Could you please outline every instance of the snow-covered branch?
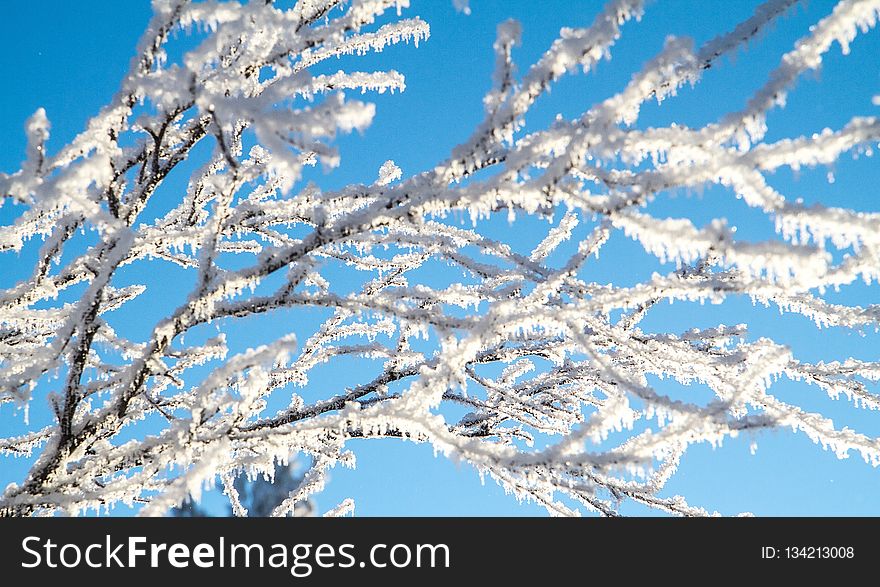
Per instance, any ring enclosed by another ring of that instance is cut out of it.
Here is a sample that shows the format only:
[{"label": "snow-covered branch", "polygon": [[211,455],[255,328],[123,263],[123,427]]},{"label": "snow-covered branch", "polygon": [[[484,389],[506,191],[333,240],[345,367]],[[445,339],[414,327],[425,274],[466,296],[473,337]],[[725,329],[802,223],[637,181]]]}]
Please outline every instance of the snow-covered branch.
[{"label": "snow-covered branch", "polygon": [[[588,28],[565,29],[531,67],[516,68],[515,48],[528,28],[511,21],[499,25],[484,122],[429,171],[408,175],[389,159],[373,181],[329,191],[302,181],[304,168],[320,162],[329,173],[340,161],[334,138],[368,128],[376,112],[368,94],[406,91],[404,76],[396,71],[327,70],[327,61],[344,56],[346,64],[396,43],[418,43],[430,36],[427,22],[401,14],[408,0],[302,0],[287,10],[266,2],[154,0],[154,15],[118,93],[71,143],[52,155],[45,147],[51,126],[42,108],[26,122],[27,148],[20,171],[0,175],[0,197],[23,210],[0,230],[0,254],[10,255],[36,244],[40,253],[29,278],[0,292],[0,401],[54,411],[52,426],[0,440],[3,454],[39,454],[26,478],[5,488],[0,509],[7,516],[103,509],[118,503],[143,504],[142,514],[162,515],[221,478],[235,513],[247,515],[232,481],[239,475],[271,475],[277,464],[308,454],[313,467],[272,513],[283,516],[324,486],[326,472],[338,464],[354,465],[349,439],[399,439],[431,443],[437,452],[471,465],[520,498],[536,501],[552,514],[575,515],[578,507],[612,516],[626,499],[681,516],[710,513],[663,491],[689,446],[772,428],[791,428],[842,457],[854,452],[873,466],[880,464],[880,440],[776,397],[774,383],[785,378],[867,410],[879,407],[880,363],[856,360],[805,363],[781,342],[751,336],[745,324],[657,333],[639,327],[662,299],[718,303],[740,296],[806,317],[818,327],[878,328],[880,309],[839,304],[823,297],[828,288],[880,280],[880,214],[798,203],[768,185],[768,172],[827,164],[880,139],[880,119],[862,116],[835,130],[765,143],[768,114],[836,42],[845,54],[853,37],[876,26],[880,0],[843,0],[792,49],[740,112],[724,113],[702,128],[637,126],[644,102],[669,98],[752,40],[798,1],[768,0],[741,24],[696,49],[688,39],[671,38],[622,91],[546,128],[530,128],[525,120],[538,100],[564,76],[590,72],[643,10],[642,1],[611,0]],[[721,217],[699,227],[692,219],[655,217],[647,205],[664,191],[719,186],[771,221],[779,237],[762,242],[741,241]],[[122,269],[170,263],[191,275],[191,289],[142,339],[123,336],[112,318],[152,290],[121,280]],[[633,284],[601,284],[589,279],[589,268],[612,234],[625,235],[673,270]],[[226,334],[267,313],[276,316],[286,333],[258,348],[230,351]],[[362,365],[356,385],[315,386],[313,374],[324,364],[354,358]],[[545,237],[529,252],[514,247],[517,221],[528,214],[549,221]],[[709,402],[674,397],[651,383],[655,376],[707,387],[715,397]],[[189,177],[186,190],[162,190],[204,143],[214,151]],[[509,242],[481,229],[495,212],[507,212],[512,222]],[[169,60],[168,44],[189,30],[199,41],[178,60]],[[325,320],[303,338],[298,315],[319,310]],[[445,284],[423,277],[439,266],[458,277]],[[445,220],[457,214],[473,219],[472,230]],[[167,212],[150,217],[150,204],[160,197]],[[329,513],[343,516],[355,507],[348,499]],[[222,332],[205,338],[209,322]],[[153,428],[130,434],[144,420]]]}]

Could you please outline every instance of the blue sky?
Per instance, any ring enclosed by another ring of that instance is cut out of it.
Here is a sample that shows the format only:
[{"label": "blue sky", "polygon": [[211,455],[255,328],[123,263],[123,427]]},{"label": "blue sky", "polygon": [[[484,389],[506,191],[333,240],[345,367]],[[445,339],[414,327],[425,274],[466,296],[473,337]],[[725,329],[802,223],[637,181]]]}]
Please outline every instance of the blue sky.
[{"label": "blue sky", "polygon": [[[353,182],[372,182],[380,165],[390,157],[408,174],[434,166],[482,120],[481,98],[489,86],[493,62],[492,47],[497,23],[512,16],[523,23],[523,42],[513,55],[523,72],[566,26],[589,25],[603,3],[593,0],[548,2],[472,0],[472,15],[457,14],[448,0],[413,1],[409,14],[417,14],[431,24],[431,37],[417,48],[402,44],[356,60],[359,69],[395,68],[408,77],[404,94],[365,96],[379,105],[373,125],[365,132],[338,140],[343,165],[330,175],[317,169],[307,177],[327,190]],[[50,0],[38,3],[7,3],[0,26],[8,50],[0,52],[0,77],[6,81],[0,96],[0,171],[14,171],[24,156],[23,121],[42,105],[52,122],[51,153],[69,141],[116,91],[151,11],[147,0],[73,2]],[[729,514],[747,510],[761,515],[880,515],[880,473],[855,456],[841,462],[800,435],[778,431],[729,441],[719,448],[692,446],[666,493],[682,493],[691,503]],[[351,443],[358,459],[357,470],[335,469],[318,505],[326,510],[348,496],[356,499],[358,515],[543,515],[543,509],[508,496],[489,479],[483,485],[473,469],[434,456],[431,447],[392,441]],[[668,34],[692,36],[697,46],[751,15],[757,2],[659,0],[650,3],[641,22],[627,23],[609,61],[602,62],[592,74],[565,77],[527,118],[528,128],[543,128],[558,114],[571,118],[622,88],[643,63],[659,52]],[[789,13],[759,39],[709,71],[699,84],[660,104],[646,105],[638,125],[705,124],[741,107],[798,38],[834,6],[831,0],[813,0]],[[768,141],[842,127],[852,116],[880,115],[870,98],[880,93],[880,35],[875,31],[858,38],[845,58],[836,46],[829,53],[819,75],[802,78],[784,109],[770,113]],[[802,360],[880,359],[880,336],[875,332],[856,333],[837,329],[819,331],[803,317],[781,316],[775,308],[753,307],[749,300],[733,299],[717,307],[680,303],[656,307],[642,325],[646,331],[680,331],[692,327],[748,322],[751,339],[766,335],[791,346]],[[768,181],[788,197],[867,211],[878,211],[879,159],[846,155],[832,168],[775,172]],[[737,237],[758,240],[773,236],[773,224],[719,188],[699,194],[667,193],[648,206],[658,216],[688,216],[699,226],[719,215],[738,227]],[[632,283],[664,268],[623,235],[614,235],[587,277],[599,282]],[[827,399],[819,390],[779,381],[774,390],[788,400],[873,436],[880,436],[880,416]],[[135,264],[119,278],[147,282],[153,300],[181,297],[180,276],[167,268],[151,274]],[[0,255],[0,289],[26,276],[30,250]],[[138,306],[117,318],[130,336],[145,336],[150,315],[165,308]],[[864,305],[880,302],[877,286],[855,285],[827,295],[835,301]],[[20,479],[29,461],[5,459],[0,466],[0,484]],[[540,221],[517,224],[517,239],[525,247],[542,239]],[[234,344],[240,348],[259,343],[271,323],[235,333]],[[21,413],[0,405],[1,435],[21,429]],[[506,222],[492,222],[485,229],[500,237],[512,234]],[[6,205],[0,209],[0,221],[8,223],[18,211]],[[39,403],[31,411],[34,419],[49,417]],[[318,387],[335,377],[326,372],[315,379]],[[320,316],[312,315],[299,328],[316,324]],[[650,513],[629,505],[623,513]]]}]

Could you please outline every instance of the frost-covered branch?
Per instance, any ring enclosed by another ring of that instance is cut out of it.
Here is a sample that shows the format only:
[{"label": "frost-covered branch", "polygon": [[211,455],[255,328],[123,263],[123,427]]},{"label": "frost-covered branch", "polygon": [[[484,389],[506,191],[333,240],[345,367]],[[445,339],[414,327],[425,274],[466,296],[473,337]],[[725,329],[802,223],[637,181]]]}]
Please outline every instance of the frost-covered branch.
[{"label": "frost-covered branch", "polygon": [[[746,20],[699,48],[675,37],[618,93],[544,129],[525,124],[534,104],[564,76],[590,72],[642,11],[642,1],[611,0],[588,28],[566,29],[520,77],[513,57],[523,31],[512,20],[499,25],[484,121],[450,155],[426,172],[408,176],[389,159],[374,181],[331,191],[303,181],[303,168],[321,163],[328,172],[339,164],[334,138],[369,128],[376,106],[347,95],[405,91],[405,79],[398,71],[327,70],[329,60],[345,56],[345,64],[392,44],[428,39],[428,23],[399,14],[407,0],[302,0],[287,10],[270,3],[154,1],[154,15],[117,95],[70,144],[51,155],[45,147],[51,125],[41,109],[26,123],[27,149],[20,171],[0,177],[0,197],[23,210],[0,230],[0,255],[35,247],[40,252],[30,277],[0,292],[0,401],[54,410],[52,426],[0,441],[3,454],[38,454],[28,476],[2,493],[0,511],[10,516],[82,511],[142,503],[141,513],[162,515],[221,479],[234,512],[245,515],[233,478],[274,474],[275,467],[305,453],[313,466],[271,513],[282,516],[323,488],[327,471],[338,464],[355,465],[346,443],[353,438],[430,442],[437,452],[472,465],[519,497],[535,501],[552,514],[575,515],[578,507],[612,516],[626,499],[676,515],[706,515],[709,511],[663,491],[689,446],[772,428],[789,427],[844,458],[852,451],[874,466],[880,464],[880,441],[775,396],[778,379],[804,383],[835,399],[844,394],[856,409],[879,407],[880,363],[858,360],[805,363],[779,342],[751,336],[745,324],[657,333],[639,327],[663,299],[718,303],[740,296],[809,318],[817,327],[878,328],[880,311],[825,300],[827,289],[880,279],[880,214],[789,201],[765,180],[774,169],[822,166],[880,140],[880,120],[862,116],[835,130],[766,143],[766,115],[837,42],[845,52],[855,36],[876,26],[880,0],[843,0],[802,38],[740,112],[724,113],[703,128],[637,126],[645,101],[667,99],[753,39],[797,2],[768,0]],[[770,220],[779,237],[762,242],[741,241],[721,217],[699,227],[689,218],[655,217],[647,205],[662,192],[718,185]],[[122,268],[169,264],[191,276],[189,293],[140,339],[126,337],[114,323],[134,299],[154,294],[144,285],[124,285]],[[673,270],[628,286],[590,281],[590,265],[613,234],[625,235]],[[526,214],[548,221],[547,234],[528,252],[482,229],[500,211],[515,224]],[[266,314],[285,332],[258,348],[230,351],[229,334]],[[711,389],[711,402],[677,398],[651,383],[655,376]],[[361,364],[355,384],[314,382],[323,364]],[[214,150],[189,176],[185,190],[164,190],[204,143]],[[198,40],[179,60],[168,60],[169,46],[180,37]],[[324,317],[305,337],[299,314]],[[439,267],[454,278],[440,284],[424,276]],[[472,230],[446,220],[457,214],[473,219]],[[339,516],[354,510],[348,499],[329,513]],[[149,216],[158,198],[167,212]],[[221,332],[206,338],[208,323]]]}]

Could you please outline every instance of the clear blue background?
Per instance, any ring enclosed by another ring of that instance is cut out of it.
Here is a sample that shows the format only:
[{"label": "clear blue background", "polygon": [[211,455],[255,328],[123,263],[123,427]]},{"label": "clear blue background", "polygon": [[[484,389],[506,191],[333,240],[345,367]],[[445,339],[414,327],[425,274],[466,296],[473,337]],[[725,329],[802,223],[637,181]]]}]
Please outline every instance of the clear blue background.
[{"label": "clear blue background", "polygon": [[[496,24],[511,16],[523,22],[523,44],[514,53],[521,72],[537,59],[564,26],[588,26],[602,5],[599,1],[473,1],[471,16],[459,15],[447,0],[414,1],[408,14],[421,16],[431,24],[431,38],[418,47],[400,44],[378,54],[330,65],[364,70],[393,68],[407,75],[407,90],[402,94],[363,97],[378,104],[377,118],[367,132],[338,140],[343,166],[327,176],[318,169],[307,177],[328,190],[353,182],[371,183],[384,160],[393,159],[407,175],[431,167],[467,136],[482,117],[481,98],[490,85]],[[0,137],[0,171],[14,172],[24,155],[24,120],[42,105],[52,122],[51,153],[72,139],[117,89],[150,13],[148,1],[57,1],[3,3],[0,33],[7,47],[0,54]],[[706,445],[691,447],[665,494],[683,493],[691,502],[728,515],[747,510],[760,515],[880,515],[880,473],[855,456],[843,461],[813,445],[806,437],[786,430],[728,440],[719,449]],[[328,489],[317,498],[320,509],[328,509],[346,497],[354,497],[359,515],[543,515],[544,509],[508,496],[489,479],[483,485],[474,469],[433,456],[432,447],[390,440],[350,443],[358,458],[357,470],[334,469]],[[571,118],[624,87],[631,75],[660,50],[667,34],[692,36],[697,46],[751,15],[757,2],[662,0],[649,3],[642,21],[626,24],[611,57],[589,75],[566,76],[526,119],[530,130],[545,127],[558,113]],[[740,108],[807,28],[832,10],[831,0],[815,0],[795,9],[745,49],[706,72],[703,81],[661,104],[645,105],[639,127],[677,123],[702,125]],[[785,109],[771,112],[767,141],[841,127],[854,115],[880,115],[870,98],[880,93],[880,34],[874,31],[855,40],[848,58],[835,45],[818,75],[801,78]],[[875,331],[855,333],[839,329],[817,330],[805,317],[781,316],[775,308],[753,307],[749,300],[732,299],[719,306],[678,303],[656,307],[642,325],[645,330],[679,332],[694,326],[749,323],[751,339],[766,335],[791,346],[801,360],[880,359],[880,338]],[[845,156],[832,168],[776,172],[769,181],[789,198],[877,212],[880,171],[877,158]],[[664,194],[647,208],[658,216],[688,216],[699,226],[720,215],[739,228],[738,238],[760,240],[773,237],[773,223],[724,191],[713,188],[701,193]],[[137,264],[118,278],[148,284],[150,293],[116,316],[118,330],[137,339],[145,337],[152,320],[168,312],[149,300],[174,300],[186,294],[179,281],[189,279],[167,267],[147,273]],[[614,235],[587,276],[597,282],[634,283],[657,271],[669,271],[621,234]],[[819,389],[781,381],[772,388],[785,400],[830,415],[839,426],[848,425],[872,436],[880,435],[880,416],[828,399]],[[0,288],[7,288],[28,274],[35,247],[0,255]],[[828,294],[828,300],[864,305],[880,302],[877,286],[856,285]],[[517,227],[517,240],[525,250],[542,238],[547,225],[530,219]],[[22,413],[5,404],[0,407],[0,436],[23,432]],[[0,484],[22,479],[31,459],[0,459]],[[236,351],[262,342],[259,326],[231,334]],[[31,423],[48,422],[44,394],[37,393]],[[9,223],[22,209],[8,205],[0,208],[0,222]],[[157,203],[153,214],[161,214],[174,196],[173,185]],[[653,382],[669,393],[701,394],[700,388],[677,390],[667,382]],[[485,228],[501,239],[510,226],[494,221]],[[330,386],[335,374],[324,372],[313,379],[315,387]],[[623,513],[649,514],[638,506],[626,505]],[[314,314],[305,323],[317,325],[320,315]],[[754,439],[759,445],[755,455],[748,448]]]}]

